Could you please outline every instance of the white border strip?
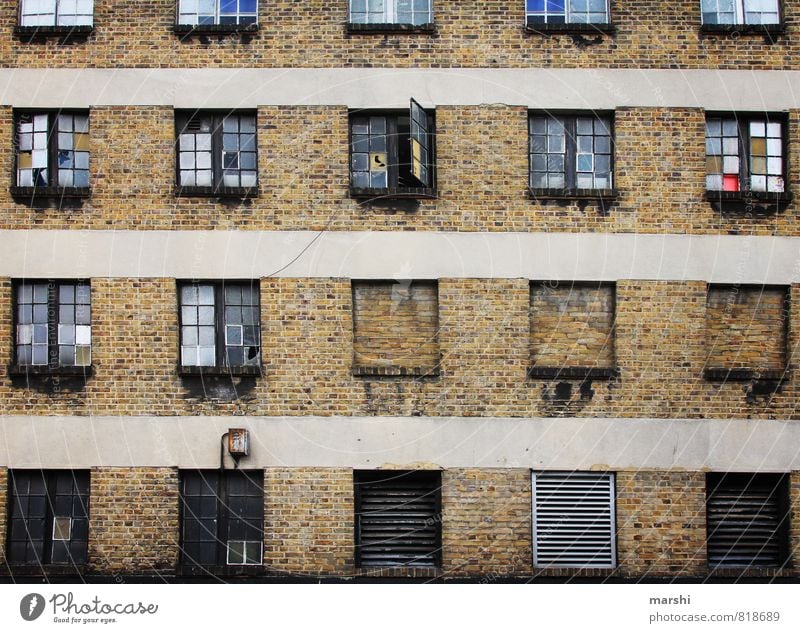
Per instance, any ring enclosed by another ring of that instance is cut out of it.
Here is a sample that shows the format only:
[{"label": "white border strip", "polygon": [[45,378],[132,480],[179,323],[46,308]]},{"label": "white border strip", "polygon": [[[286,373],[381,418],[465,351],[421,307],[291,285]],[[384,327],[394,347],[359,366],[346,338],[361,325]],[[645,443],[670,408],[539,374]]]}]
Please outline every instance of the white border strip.
[{"label": "white border strip", "polygon": [[333,417],[244,417],[238,416],[156,417],[0,416],[0,465],[21,468],[88,468],[93,466],[211,468],[219,467],[220,438],[228,428],[249,428],[251,455],[241,461],[241,467],[256,468],[273,466],[306,467],[398,468],[403,467],[450,468],[454,467],[525,468],[550,470],[595,469],[603,470],[658,469],[781,472],[800,469],[800,420],[730,420],[583,418]]},{"label": "white border strip", "polygon": [[755,283],[778,284],[800,283],[800,241],[798,237],[638,234],[412,232],[204,231],[67,231],[23,230],[0,232],[0,276],[16,278],[70,277],[75,278],[132,277],[203,278],[218,279],[275,277],[379,279],[512,278],[600,281],[628,279],[657,280],[697,280],[715,283]]}]

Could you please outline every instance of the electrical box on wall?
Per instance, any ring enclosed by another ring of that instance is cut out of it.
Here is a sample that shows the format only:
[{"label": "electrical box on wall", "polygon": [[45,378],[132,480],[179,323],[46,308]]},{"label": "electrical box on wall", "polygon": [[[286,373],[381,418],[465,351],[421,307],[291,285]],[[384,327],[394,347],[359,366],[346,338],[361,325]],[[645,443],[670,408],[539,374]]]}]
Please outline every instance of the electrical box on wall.
[{"label": "electrical box on wall", "polygon": [[229,429],[228,434],[228,452],[233,457],[245,457],[249,455],[249,433],[247,429],[237,428],[239,429]]}]

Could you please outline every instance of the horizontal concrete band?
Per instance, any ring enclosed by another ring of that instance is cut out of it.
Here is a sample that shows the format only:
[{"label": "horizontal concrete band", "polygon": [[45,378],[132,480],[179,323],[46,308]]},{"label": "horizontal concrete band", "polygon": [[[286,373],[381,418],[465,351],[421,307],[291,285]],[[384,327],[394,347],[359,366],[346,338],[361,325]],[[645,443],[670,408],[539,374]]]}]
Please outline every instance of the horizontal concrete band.
[{"label": "horizontal concrete band", "polygon": [[275,466],[379,468],[419,467],[442,468],[465,467],[555,469],[670,469],[732,471],[800,471],[800,421],[574,418],[326,417],[160,417],[0,416],[0,465],[21,468],[87,468],[97,466],[153,466],[192,468],[218,468],[221,436],[229,428],[248,428],[251,435],[251,456],[241,461],[242,468]]},{"label": "horizontal concrete band", "polygon": [[800,238],[760,236],[695,236],[658,234],[484,233],[434,232],[178,231],[66,231],[26,230],[0,232],[0,276],[16,278],[45,278],[160,277],[192,279],[284,277],[376,279],[519,278],[588,281],[614,281],[624,279],[661,280],[697,280],[718,283],[750,283],[787,284],[800,282]]},{"label": "horizontal concrete band", "polygon": [[411,96],[425,107],[500,103],[538,108],[578,108],[611,109],[624,106],[695,107],[720,110],[779,110],[800,107],[800,75],[799,71],[610,69],[360,69],[349,68],[263,69],[4,69],[0,70],[0,103],[17,107],[85,107],[105,105],[164,105],[182,108],[251,108],[261,105],[345,105],[352,108],[407,107]]}]

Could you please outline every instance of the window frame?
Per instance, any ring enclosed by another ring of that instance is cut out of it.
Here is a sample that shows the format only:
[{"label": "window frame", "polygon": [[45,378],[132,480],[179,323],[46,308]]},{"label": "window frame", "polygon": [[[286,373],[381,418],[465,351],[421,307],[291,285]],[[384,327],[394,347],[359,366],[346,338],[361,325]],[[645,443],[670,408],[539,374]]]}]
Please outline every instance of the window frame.
[{"label": "window frame", "polygon": [[[432,34],[436,33],[437,29],[435,21],[435,13],[434,0],[429,0],[429,9],[430,21],[425,23],[419,24],[395,22],[388,21],[382,22],[357,22],[353,21],[352,0],[347,0],[347,32],[352,33],[396,33],[400,34],[407,33],[411,34],[416,33],[427,33]],[[387,0],[392,10],[384,11],[391,15],[397,15],[396,4],[398,0]]]},{"label": "window frame", "polygon": [[[62,285],[85,286],[89,288],[90,322],[88,327],[92,328],[93,314],[91,279],[13,279],[12,284],[12,327],[14,339],[12,354],[12,363],[9,367],[9,375],[55,375],[72,376],[88,378],[94,371],[94,341],[90,342],[89,346],[92,363],[85,365],[67,365],[53,364],[52,358],[59,359],[58,327],[61,323],[60,318],[60,303],[59,292]],[[47,327],[48,331],[48,363],[44,365],[24,364],[19,363],[19,356],[17,336],[17,328],[19,324],[19,301],[18,297],[19,287],[27,285],[31,286],[45,283],[48,287],[47,309],[48,317]],[[95,333],[90,331],[92,338]]]},{"label": "window frame", "polygon": [[[263,372],[263,347],[260,284],[260,280],[176,280],[178,315],[178,374],[184,376],[201,375],[246,376],[260,376]],[[225,286],[251,287],[258,302],[257,308],[258,320],[256,324],[258,339],[258,364],[231,366],[225,364],[226,350],[225,333]],[[183,365],[183,315],[182,288],[190,286],[203,286],[210,285],[214,291],[214,320],[215,362],[214,366],[200,365]]]},{"label": "window frame", "polygon": [[[39,572],[44,568],[50,571],[62,570],[66,572],[84,568],[87,564],[89,555],[88,551],[91,493],[91,472],[86,469],[39,469],[9,469],[8,478],[8,502],[5,541],[7,565],[15,569],[31,569],[34,573]],[[13,521],[18,520],[14,515],[15,505],[20,496],[17,492],[17,477],[23,473],[41,476],[45,490],[44,530],[41,541],[31,539],[27,524],[29,520],[23,512],[22,519],[26,525],[26,539],[12,539]],[[53,562],[53,542],[62,539],[55,539],[55,518],[70,518],[71,537],[66,542],[76,541],[83,544],[82,558],[77,560],[70,553],[68,561]],[[84,483],[76,481],[78,476],[85,478],[85,492],[79,491],[75,493],[71,490],[69,496],[73,498],[71,512],[69,517],[55,515],[56,497],[64,494],[57,491],[58,477],[71,477],[73,489]],[[28,543],[26,549],[38,542],[42,542],[43,560],[35,561],[23,560],[12,560],[12,541]],[[74,513],[75,498],[81,501],[81,505],[85,511],[85,516],[76,517]],[[76,520],[84,521],[83,538],[75,538]]]},{"label": "window frame", "polygon": [[[12,180],[10,190],[12,197],[18,200],[33,200],[38,198],[71,199],[81,199],[90,197],[92,176],[91,161],[92,152],[91,147],[91,109],[76,109],[72,108],[54,109],[45,108],[41,109],[22,108],[13,110],[13,155],[14,153]],[[58,143],[59,132],[58,125],[59,115],[85,115],[87,119],[87,125],[89,141],[89,165],[87,169],[89,181],[89,185],[85,187],[75,186],[63,186],[58,184],[58,176],[59,172],[58,159],[59,148]],[[47,166],[48,184],[43,186],[33,185],[19,185],[19,157],[20,151],[19,128],[21,121],[21,116],[30,115],[32,119],[39,115],[44,115],[48,116],[47,135],[47,150],[48,162]]]},{"label": "window frame", "polygon": [[[421,106],[412,98],[409,109],[372,109],[350,110],[348,114],[348,178],[350,197],[356,199],[435,199],[439,196],[437,190],[436,147],[436,127],[435,108],[429,109]],[[353,165],[354,146],[353,121],[355,117],[385,117],[387,121],[386,135],[387,149],[387,187],[356,187],[353,183],[354,174]],[[413,138],[412,123],[412,110],[415,106],[423,111],[427,118],[428,161],[426,165],[431,186],[426,186],[421,183],[417,186],[399,186],[400,143],[405,142],[409,143],[409,172],[412,168],[413,160],[411,147]],[[409,131],[407,136],[400,137],[398,131],[398,119],[403,116],[409,116]]]},{"label": "window frame", "polygon": [[[264,502],[265,498],[264,473],[263,469],[226,470],[216,469],[179,469],[179,564],[182,574],[195,574],[218,573],[230,575],[259,575],[265,573],[264,561],[265,545],[265,523]],[[215,562],[210,564],[193,561],[187,556],[185,532],[187,525],[187,497],[200,495],[186,495],[185,490],[188,476],[199,477],[203,486],[207,485],[208,477],[213,474],[217,477],[215,489],[216,511],[215,553]],[[236,477],[242,477],[255,484],[261,492],[260,499],[260,563],[229,563],[230,553],[229,543],[243,541],[229,538],[231,521],[238,520],[229,503],[231,482]]]},{"label": "window frame", "polygon": [[[175,192],[176,197],[204,197],[245,199],[258,197],[260,192],[259,181],[258,114],[257,110],[242,109],[228,110],[190,110],[176,109],[174,118]],[[255,167],[256,183],[252,186],[224,186],[224,169],[222,160],[223,144],[223,121],[230,116],[240,116],[253,115],[255,131],[255,147],[256,163]],[[211,141],[211,161],[212,185],[181,185],[180,144],[180,136],[193,119],[210,117],[212,122]]]},{"label": "window frame", "polygon": [[[698,0],[700,27],[700,32],[707,34],[734,34],[738,35],[759,34],[767,36],[767,42],[774,43],[774,36],[783,34],[786,30],[785,17],[782,0],[777,0],[778,21],[774,23],[748,23],[743,21],[731,23],[705,23],[703,16],[703,0]],[[734,6],[736,10],[742,8],[741,19],[746,19],[746,12],[744,8],[744,0],[734,0]]]},{"label": "window frame", "polygon": [[[527,0],[522,0],[525,19],[524,30],[529,33],[535,33],[544,35],[552,33],[575,33],[602,34],[615,35],[616,27],[612,21],[611,0],[605,0],[605,22],[581,22],[569,21],[570,10],[569,8],[570,0],[564,0],[565,7],[564,12],[564,22],[536,22],[531,20],[532,15],[538,15],[529,11],[527,5]],[[545,0],[545,12],[547,5]],[[549,16],[545,13],[540,15]]]},{"label": "window frame", "polygon": [[49,36],[60,36],[68,41],[71,39],[84,39],[94,32],[94,3],[92,6],[92,24],[61,25],[57,24],[58,20],[58,0],[54,14],[54,24],[50,25],[23,25],[23,8],[24,0],[17,1],[17,18],[14,30],[15,35],[26,41],[30,41],[39,38],[45,38]]},{"label": "window frame", "polygon": [[[222,23],[216,22],[212,24],[199,24],[181,23],[181,5],[183,0],[177,0],[175,4],[175,16],[173,26],[173,33],[181,35],[201,34],[252,33],[259,31],[259,17],[261,6],[259,0],[256,0],[255,23]],[[215,0],[215,16],[219,16],[220,12],[220,4],[221,0]]]}]

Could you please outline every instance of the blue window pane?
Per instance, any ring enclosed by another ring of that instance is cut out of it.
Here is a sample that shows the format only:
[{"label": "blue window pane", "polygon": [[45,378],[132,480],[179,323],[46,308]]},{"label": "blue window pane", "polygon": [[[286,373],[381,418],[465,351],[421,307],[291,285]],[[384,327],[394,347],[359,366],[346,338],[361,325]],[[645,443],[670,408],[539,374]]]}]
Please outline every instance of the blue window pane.
[{"label": "blue window pane", "polygon": [[220,13],[237,13],[237,0],[221,0],[220,7]]},{"label": "blue window pane", "polygon": [[547,8],[547,12],[564,12],[565,8],[565,0],[546,0]]},{"label": "blue window pane", "polygon": [[257,0],[240,0],[239,4],[240,8],[240,12],[255,13],[257,9]]},{"label": "blue window pane", "polygon": [[528,12],[540,12],[544,11],[544,4],[545,0],[527,0],[526,5]]}]

